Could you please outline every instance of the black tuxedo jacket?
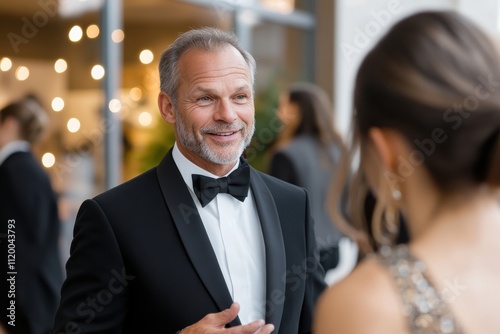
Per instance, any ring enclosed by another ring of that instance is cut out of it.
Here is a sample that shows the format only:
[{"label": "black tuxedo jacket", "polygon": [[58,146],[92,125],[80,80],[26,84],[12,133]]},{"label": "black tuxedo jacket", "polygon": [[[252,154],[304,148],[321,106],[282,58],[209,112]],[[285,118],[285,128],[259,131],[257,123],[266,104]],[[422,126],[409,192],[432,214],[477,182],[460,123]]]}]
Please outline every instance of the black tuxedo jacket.
[{"label": "black tuxedo jacket", "polygon": [[[232,301],[208,237],[189,191],[174,162],[170,151],[157,167],[117,187],[83,203],[77,216],[70,258],[67,264],[67,279],[63,286],[61,304],[56,318],[55,333],[173,333],[198,321],[207,314],[221,311],[229,307]],[[312,224],[309,213],[306,191],[251,169],[251,185],[261,223],[266,250],[266,322],[275,324],[275,333],[292,334],[310,332],[314,305],[319,294],[324,289],[323,270],[318,263]],[[229,326],[241,324],[236,318]]]},{"label": "black tuxedo jacket", "polygon": [[[1,309],[0,321],[4,323],[9,322],[13,318],[5,318],[10,311],[6,312],[7,305],[12,299],[7,297],[7,292],[12,290],[5,277],[7,272],[17,272],[15,279],[15,327],[5,325],[10,333],[37,334],[51,332],[57,307],[59,303],[59,293],[63,280],[63,276],[58,245],[59,231],[59,221],[56,198],[51,186],[50,179],[31,152],[17,152],[9,156],[0,167],[0,239],[2,271],[0,275]],[[9,220],[15,221],[11,229],[11,237],[15,235],[15,264],[13,268],[7,267],[8,225]]]}]

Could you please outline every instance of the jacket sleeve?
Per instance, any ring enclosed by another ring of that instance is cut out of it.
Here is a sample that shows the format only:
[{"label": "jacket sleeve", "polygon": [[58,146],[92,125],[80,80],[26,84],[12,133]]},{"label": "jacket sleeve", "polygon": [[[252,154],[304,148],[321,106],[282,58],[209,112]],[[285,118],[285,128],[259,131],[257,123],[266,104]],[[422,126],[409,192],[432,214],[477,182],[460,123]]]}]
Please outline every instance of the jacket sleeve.
[{"label": "jacket sleeve", "polygon": [[78,213],[75,225],[70,257],[66,265],[67,277],[62,287],[61,302],[56,316],[54,333],[122,333],[124,319],[126,315],[130,288],[133,284],[134,277],[127,272],[114,232],[103,210],[95,200],[87,200],[82,205]]},{"label": "jacket sleeve", "polygon": [[306,196],[306,208],[307,206],[306,217],[305,232],[307,252],[307,257],[305,262],[306,280],[305,293],[300,322],[299,333],[307,334],[312,333],[313,315],[314,317],[316,303],[320,295],[327,287],[324,279],[325,277],[325,272],[319,261],[319,253],[314,232],[314,222],[310,213],[308,196]]}]

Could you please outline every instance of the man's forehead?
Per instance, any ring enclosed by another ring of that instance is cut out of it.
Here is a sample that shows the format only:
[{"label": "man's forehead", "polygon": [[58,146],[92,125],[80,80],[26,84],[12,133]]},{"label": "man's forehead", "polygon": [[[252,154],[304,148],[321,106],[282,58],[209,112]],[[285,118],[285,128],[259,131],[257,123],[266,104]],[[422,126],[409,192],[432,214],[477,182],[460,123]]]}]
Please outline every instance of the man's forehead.
[{"label": "man's forehead", "polygon": [[230,54],[225,54],[209,52],[201,54],[199,57],[195,54],[182,59],[179,63],[179,68],[180,80],[184,82],[190,82],[193,84],[196,82],[212,85],[216,83],[212,81],[225,81],[228,79],[238,86],[246,85],[250,86],[250,70],[244,59],[234,57]]},{"label": "man's forehead", "polygon": [[248,65],[243,56],[237,49],[230,45],[218,47],[212,50],[208,50],[200,47],[194,47],[184,52],[179,59],[179,68],[181,69],[188,66],[191,68],[197,65],[201,67],[213,64],[218,59],[224,59],[225,63],[222,65],[233,66],[241,66],[248,69]]},{"label": "man's forehead", "polygon": [[252,90],[250,84],[247,79],[242,78],[240,79],[235,79],[225,83],[221,83],[220,81],[203,81],[197,82],[191,87],[190,91],[194,93],[198,92],[213,93],[217,92],[220,89],[224,87],[236,92],[246,92]]}]

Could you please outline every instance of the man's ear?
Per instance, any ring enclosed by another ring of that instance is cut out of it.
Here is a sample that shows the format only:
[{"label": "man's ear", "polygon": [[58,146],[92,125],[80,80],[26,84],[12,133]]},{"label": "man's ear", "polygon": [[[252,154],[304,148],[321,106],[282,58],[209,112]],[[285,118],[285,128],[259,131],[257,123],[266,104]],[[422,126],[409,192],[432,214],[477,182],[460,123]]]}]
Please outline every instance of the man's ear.
[{"label": "man's ear", "polygon": [[22,139],[21,135],[21,131],[19,122],[12,116],[7,116],[0,124],[0,148],[11,141],[18,140]]},{"label": "man's ear", "polygon": [[370,129],[368,135],[373,144],[374,147],[380,158],[384,168],[390,171],[394,171],[397,170],[397,166],[399,159],[397,158],[405,153],[405,140],[400,134],[395,131],[388,129],[383,129],[374,127]]},{"label": "man's ear", "polygon": [[20,136],[21,128],[20,122],[14,117],[12,116],[8,116],[4,119],[3,123],[4,129],[10,133],[16,136]]},{"label": "man's ear", "polygon": [[158,96],[158,107],[161,115],[165,122],[169,124],[175,124],[176,122],[175,116],[174,107],[171,96],[168,93],[161,91]]}]

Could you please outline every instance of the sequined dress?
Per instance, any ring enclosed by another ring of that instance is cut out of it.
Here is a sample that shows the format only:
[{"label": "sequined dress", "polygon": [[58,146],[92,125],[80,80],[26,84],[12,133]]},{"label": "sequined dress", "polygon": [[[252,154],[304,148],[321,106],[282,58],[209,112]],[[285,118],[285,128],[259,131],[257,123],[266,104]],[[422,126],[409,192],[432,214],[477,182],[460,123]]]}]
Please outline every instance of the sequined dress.
[{"label": "sequined dress", "polygon": [[403,307],[402,311],[407,318],[409,333],[414,334],[435,334],[439,333],[454,334],[464,334],[458,323],[451,312],[446,302],[441,295],[432,284],[425,272],[425,264],[421,261],[413,256],[404,244],[395,248],[386,247],[382,247],[378,255],[380,262],[389,270],[397,286],[401,299]]}]

